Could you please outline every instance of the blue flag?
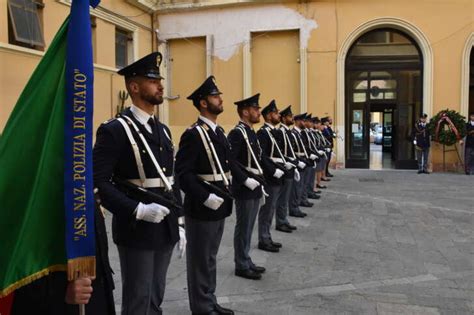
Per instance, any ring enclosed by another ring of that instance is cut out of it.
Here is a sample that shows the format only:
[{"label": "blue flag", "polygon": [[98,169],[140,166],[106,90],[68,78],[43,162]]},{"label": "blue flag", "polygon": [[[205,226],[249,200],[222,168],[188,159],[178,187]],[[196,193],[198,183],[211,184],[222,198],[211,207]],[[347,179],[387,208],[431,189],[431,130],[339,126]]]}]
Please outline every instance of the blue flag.
[{"label": "blue flag", "polygon": [[[65,107],[64,141],[64,194],[66,226],[66,250],[68,262],[68,278],[71,280],[81,276],[88,276],[95,275],[95,244],[94,221],[94,205],[92,153],[93,143],[93,86],[94,78],[91,25],[90,18],[89,1],[79,0],[73,0],[72,4],[68,32],[65,77],[66,102]],[[97,5],[99,1],[93,1],[92,5]]]}]

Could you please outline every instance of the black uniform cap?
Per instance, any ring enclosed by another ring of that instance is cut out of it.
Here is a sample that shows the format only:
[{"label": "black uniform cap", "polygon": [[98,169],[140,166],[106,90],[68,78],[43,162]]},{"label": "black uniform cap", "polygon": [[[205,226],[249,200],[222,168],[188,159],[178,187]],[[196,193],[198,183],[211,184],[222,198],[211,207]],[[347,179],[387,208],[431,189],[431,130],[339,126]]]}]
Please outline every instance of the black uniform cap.
[{"label": "black uniform cap", "polygon": [[262,109],[261,114],[264,116],[271,112],[278,112],[277,106],[276,105],[275,100],[272,100],[267,106]]},{"label": "black uniform cap", "polygon": [[323,123],[323,124],[330,121],[329,120],[329,119],[326,115],[326,117],[321,118],[321,123]]},{"label": "black uniform cap", "polygon": [[304,119],[307,120],[311,120],[312,118],[312,113],[308,114],[307,114]]},{"label": "black uniform cap", "polygon": [[318,124],[316,123],[321,123],[321,120],[317,117],[313,117],[312,120],[313,123]]},{"label": "black uniform cap", "polygon": [[123,68],[117,72],[120,75],[125,76],[125,78],[129,78],[137,76],[140,76],[155,79],[162,79],[164,78],[160,75],[160,71],[159,67],[162,61],[162,54],[159,52],[154,52],[146,56]]},{"label": "black uniform cap", "polygon": [[218,95],[222,94],[215,83],[215,77],[211,75],[190,95],[186,98],[189,100],[192,100],[195,107],[199,108],[199,101],[211,95]]},{"label": "black uniform cap", "polygon": [[248,98],[235,102],[233,103],[236,105],[240,108],[253,107],[255,107],[260,108],[259,103],[259,99],[260,93],[258,93]]},{"label": "black uniform cap", "polygon": [[429,116],[425,113],[424,112],[421,116],[420,114],[420,118],[426,118]]},{"label": "black uniform cap", "polygon": [[280,111],[280,114],[282,117],[292,115],[291,106],[290,104],[288,107]]},{"label": "black uniform cap", "polygon": [[294,117],[295,122],[297,120],[304,120],[307,114],[305,113],[301,113],[303,114],[295,115]]}]

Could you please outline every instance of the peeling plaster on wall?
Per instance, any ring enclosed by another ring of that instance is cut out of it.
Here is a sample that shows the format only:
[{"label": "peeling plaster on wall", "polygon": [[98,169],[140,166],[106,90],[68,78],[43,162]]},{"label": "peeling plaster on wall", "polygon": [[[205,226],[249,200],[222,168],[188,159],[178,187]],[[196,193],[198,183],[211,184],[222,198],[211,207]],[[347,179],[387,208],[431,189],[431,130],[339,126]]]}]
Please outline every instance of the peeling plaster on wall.
[{"label": "peeling plaster on wall", "polygon": [[317,22],[311,19],[307,19],[299,13],[282,5],[272,5],[270,6],[235,8],[231,8],[200,11],[195,11],[162,15],[158,16],[159,26],[157,33],[159,41],[170,39],[212,35],[214,40],[212,55],[225,61],[229,60],[237,51],[240,45],[249,40],[249,32],[300,29],[300,48],[306,48],[310,35],[311,31],[317,27]]}]

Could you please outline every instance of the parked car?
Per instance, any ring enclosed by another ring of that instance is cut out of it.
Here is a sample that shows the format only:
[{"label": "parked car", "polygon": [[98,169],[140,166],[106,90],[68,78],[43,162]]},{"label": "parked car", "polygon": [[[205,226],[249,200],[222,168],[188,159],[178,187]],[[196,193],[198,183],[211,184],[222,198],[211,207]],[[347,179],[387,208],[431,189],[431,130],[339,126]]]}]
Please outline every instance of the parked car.
[{"label": "parked car", "polygon": [[383,127],[379,125],[375,128],[374,144],[381,145],[382,145],[383,139]]}]

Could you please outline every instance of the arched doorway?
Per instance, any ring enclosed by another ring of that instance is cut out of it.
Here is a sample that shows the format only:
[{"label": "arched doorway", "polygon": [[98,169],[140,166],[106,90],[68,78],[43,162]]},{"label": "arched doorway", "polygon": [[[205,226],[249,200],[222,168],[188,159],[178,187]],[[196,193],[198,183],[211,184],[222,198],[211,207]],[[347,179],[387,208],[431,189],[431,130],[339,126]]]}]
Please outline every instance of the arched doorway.
[{"label": "arched doorway", "polygon": [[345,63],[345,165],[349,168],[416,168],[414,147],[411,141],[411,134],[415,121],[422,112],[423,104],[423,59],[421,51],[415,41],[408,35],[402,31],[390,28],[382,28],[369,31],[360,36],[352,45],[348,52]]}]

